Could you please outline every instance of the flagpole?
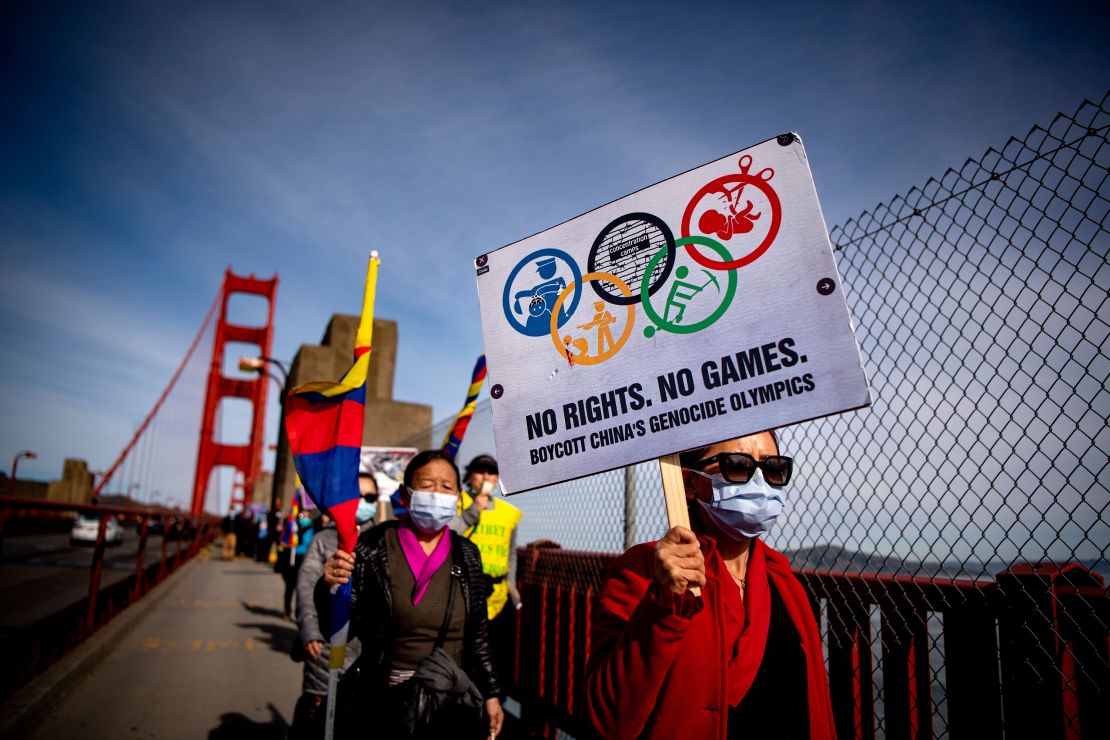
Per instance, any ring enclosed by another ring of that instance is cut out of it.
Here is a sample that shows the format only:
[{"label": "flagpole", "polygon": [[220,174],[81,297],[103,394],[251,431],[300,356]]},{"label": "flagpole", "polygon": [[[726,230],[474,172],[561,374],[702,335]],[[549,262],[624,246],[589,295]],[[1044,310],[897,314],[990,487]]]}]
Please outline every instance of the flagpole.
[{"label": "flagpole", "polygon": [[[333,740],[339,675],[344,663],[350,622],[351,584],[349,580],[346,584],[332,587],[332,633],[329,650],[328,689],[324,733],[325,740]],[[380,261],[377,251],[372,251],[369,260],[361,314],[355,342],[354,357],[356,364],[361,361],[363,356],[369,354],[372,345],[373,323],[377,273]],[[357,523],[354,532],[345,533],[338,530],[342,522],[336,521],[337,531],[340,548],[353,552],[353,543],[357,536]],[[368,356],[364,362],[369,362]]]},{"label": "flagpole", "polygon": [[369,352],[372,345],[373,324],[374,316],[374,305],[376,294],[376,283],[377,273],[380,261],[377,251],[372,251],[368,266],[365,290],[359,325],[356,333],[355,352],[356,359],[366,352]]}]

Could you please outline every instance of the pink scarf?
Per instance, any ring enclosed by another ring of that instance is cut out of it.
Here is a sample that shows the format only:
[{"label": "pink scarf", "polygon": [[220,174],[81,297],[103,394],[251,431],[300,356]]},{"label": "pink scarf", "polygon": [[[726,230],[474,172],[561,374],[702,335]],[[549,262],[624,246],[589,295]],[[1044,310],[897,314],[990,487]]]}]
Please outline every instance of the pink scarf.
[{"label": "pink scarf", "polygon": [[450,554],[450,532],[445,530],[442,536],[431,554],[426,554],[411,527],[407,521],[397,528],[399,541],[407,563],[415,579],[415,584],[412,602],[414,606],[419,604],[424,595],[433,576],[448,558]]}]

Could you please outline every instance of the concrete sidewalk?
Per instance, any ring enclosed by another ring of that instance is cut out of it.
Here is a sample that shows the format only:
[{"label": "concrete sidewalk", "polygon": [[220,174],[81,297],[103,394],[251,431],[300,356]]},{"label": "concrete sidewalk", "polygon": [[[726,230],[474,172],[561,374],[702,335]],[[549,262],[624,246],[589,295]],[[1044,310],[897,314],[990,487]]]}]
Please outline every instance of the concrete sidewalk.
[{"label": "concrete sidewalk", "polygon": [[301,685],[301,665],[291,662],[288,651],[297,634],[295,625],[281,618],[282,579],[269,566],[250,560],[223,561],[211,557],[195,564],[131,630],[107,658],[45,714],[29,737],[38,740],[79,738],[209,738],[213,740],[277,740],[285,736]]}]

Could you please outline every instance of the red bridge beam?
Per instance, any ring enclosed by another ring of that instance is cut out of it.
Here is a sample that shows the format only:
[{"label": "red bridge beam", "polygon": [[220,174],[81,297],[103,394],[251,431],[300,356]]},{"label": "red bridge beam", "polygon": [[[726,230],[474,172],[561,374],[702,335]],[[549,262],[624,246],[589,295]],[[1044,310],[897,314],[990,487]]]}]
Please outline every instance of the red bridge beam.
[{"label": "red bridge beam", "polygon": [[[229,341],[258,345],[262,356],[271,355],[274,304],[278,282],[277,276],[267,279],[236,275],[227,268],[219,300],[221,308],[215,333],[200,434],[192,503],[193,516],[203,515],[211,471],[218,466],[229,466],[237,469],[243,476],[243,498],[247,498],[261,469],[264,440],[264,427],[268,380],[264,374],[252,379],[225,378],[222,373],[224,354]],[[253,407],[250,438],[248,445],[228,445],[217,442],[214,437],[216,416],[219,401],[225,397],[244,398],[251,402]],[[262,296],[268,303],[266,325],[258,327],[247,327],[230,323],[227,314],[229,298],[236,293]],[[232,504],[236,503],[234,492]]]}]

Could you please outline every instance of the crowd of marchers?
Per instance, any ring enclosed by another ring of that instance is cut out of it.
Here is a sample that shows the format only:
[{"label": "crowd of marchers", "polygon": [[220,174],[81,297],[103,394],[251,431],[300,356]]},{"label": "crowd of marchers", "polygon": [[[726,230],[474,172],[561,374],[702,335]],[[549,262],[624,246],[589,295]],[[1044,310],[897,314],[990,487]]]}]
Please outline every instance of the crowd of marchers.
[{"label": "crowd of marchers", "polygon": [[[485,454],[472,460],[462,472],[443,450],[426,450],[412,457],[384,518],[376,480],[369,470],[360,474],[359,535],[353,554],[340,550],[334,524],[298,513],[296,546],[265,550],[286,578],[286,611],[295,595],[298,635],[291,657],[303,663],[303,691],[295,707],[290,739],[324,738],[330,667],[337,669],[333,734],[337,738],[484,738],[525,736],[502,704],[513,691],[518,611],[525,608],[516,589],[516,533],[523,512],[499,494],[497,461]],[[673,526],[660,540],[635,546],[611,562],[592,619],[582,717],[584,726],[600,738],[835,738],[820,635],[805,592],[785,558],[762,541],[784,510],[794,459],[781,453],[776,433],[768,431],[681,453],[680,462],[691,527]],[[333,588],[350,583],[347,645],[333,667],[329,647]],[[282,529],[282,521],[271,514],[255,546]],[[237,519],[224,525],[236,548],[245,528]]]}]

